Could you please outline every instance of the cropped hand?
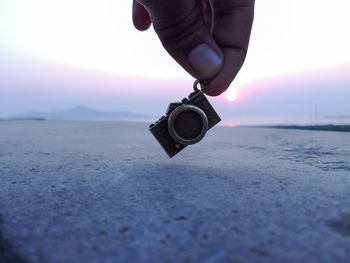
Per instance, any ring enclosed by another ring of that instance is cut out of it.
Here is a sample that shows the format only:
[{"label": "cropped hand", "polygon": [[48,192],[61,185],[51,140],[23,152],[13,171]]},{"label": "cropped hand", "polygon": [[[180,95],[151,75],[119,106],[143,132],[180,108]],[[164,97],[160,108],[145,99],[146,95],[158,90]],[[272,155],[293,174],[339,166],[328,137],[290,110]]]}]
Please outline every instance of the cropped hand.
[{"label": "cropped hand", "polygon": [[149,28],[152,22],[155,30],[164,47],[173,58],[188,72],[195,78],[201,80],[210,80],[209,85],[205,92],[208,95],[215,96],[219,95],[227,89],[237,74],[244,62],[246,55],[253,21],[254,11],[254,0],[133,0],[133,21],[136,28],[140,30],[145,30]]}]

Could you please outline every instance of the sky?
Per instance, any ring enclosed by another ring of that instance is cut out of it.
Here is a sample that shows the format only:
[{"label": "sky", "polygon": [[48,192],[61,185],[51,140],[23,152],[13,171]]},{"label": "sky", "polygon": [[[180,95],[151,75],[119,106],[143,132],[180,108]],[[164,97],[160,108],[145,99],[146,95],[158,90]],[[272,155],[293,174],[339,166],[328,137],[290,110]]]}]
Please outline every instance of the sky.
[{"label": "sky", "polygon": [[[81,104],[103,110],[124,110],[156,116],[161,116],[169,102],[178,100],[190,93],[193,80],[164,50],[152,28],[145,33],[134,30],[131,19],[131,1],[97,0],[0,0],[0,117],[7,117],[29,110],[57,110]],[[210,99],[221,114],[240,122],[258,122],[287,120],[305,122],[312,121],[313,116],[350,115],[349,92],[350,80],[348,76],[350,71],[350,36],[347,32],[349,21],[350,0],[257,0],[253,30],[247,59],[241,71],[226,93],[216,98]]]}]

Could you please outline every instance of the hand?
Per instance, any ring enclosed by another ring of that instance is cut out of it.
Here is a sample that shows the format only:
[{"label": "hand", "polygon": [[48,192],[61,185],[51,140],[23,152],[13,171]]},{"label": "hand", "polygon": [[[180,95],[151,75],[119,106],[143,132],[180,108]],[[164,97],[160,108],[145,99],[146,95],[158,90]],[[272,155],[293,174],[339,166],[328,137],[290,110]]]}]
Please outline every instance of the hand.
[{"label": "hand", "polygon": [[145,30],[149,28],[152,22],[154,28],[160,39],[164,47],[173,58],[188,72],[195,78],[201,80],[206,80],[211,79],[208,87],[206,91],[207,95],[215,96],[219,95],[227,89],[237,74],[243,64],[246,56],[254,14],[254,0],[133,0],[133,21],[136,28],[140,30]]}]

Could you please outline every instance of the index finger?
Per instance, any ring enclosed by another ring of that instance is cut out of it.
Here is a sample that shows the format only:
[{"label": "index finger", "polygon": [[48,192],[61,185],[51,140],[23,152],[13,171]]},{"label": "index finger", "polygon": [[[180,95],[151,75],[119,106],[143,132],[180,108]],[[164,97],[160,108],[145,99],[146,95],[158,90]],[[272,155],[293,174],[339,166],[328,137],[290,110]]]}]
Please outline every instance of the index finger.
[{"label": "index finger", "polygon": [[213,11],[213,16],[212,35],[216,42],[223,52],[224,58],[224,63],[221,70],[210,82],[206,92],[208,95],[215,96],[220,94],[228,88],[242,66],[246,56],[254,15],[254,0],[210,0]]}]

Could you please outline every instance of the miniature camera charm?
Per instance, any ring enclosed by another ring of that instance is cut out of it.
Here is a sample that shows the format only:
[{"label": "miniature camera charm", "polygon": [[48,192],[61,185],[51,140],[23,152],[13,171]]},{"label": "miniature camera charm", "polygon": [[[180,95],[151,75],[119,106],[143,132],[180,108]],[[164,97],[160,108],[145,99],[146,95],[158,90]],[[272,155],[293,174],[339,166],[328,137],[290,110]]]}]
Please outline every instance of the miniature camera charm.
[{"label": "miniature camera charm", "polygon": [[187,146],[199,142],[205,135],[207,131],[221,121],[221,120],[205,96],[202,90],[198,89],[197,86],[200,82],[197,80],[194,84],[194,91],[186,98],[185,98],[180,102],[170,103],[166,112],[166,115],[162,116],[159,120],[149,126],[150,131],[158,141],[167,154],[171,157],[175,155]]}]

